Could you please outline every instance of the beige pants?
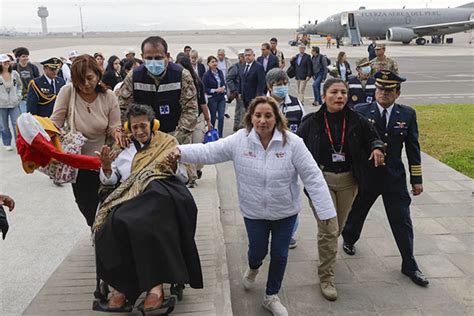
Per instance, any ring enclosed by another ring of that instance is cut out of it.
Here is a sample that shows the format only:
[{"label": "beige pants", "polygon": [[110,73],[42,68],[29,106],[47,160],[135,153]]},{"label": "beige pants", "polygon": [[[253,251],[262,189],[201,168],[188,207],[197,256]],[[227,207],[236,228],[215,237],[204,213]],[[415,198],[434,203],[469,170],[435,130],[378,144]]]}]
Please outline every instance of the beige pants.
[{"label": "beige pants", "polygon": [[304,103],[305,90],[307,82],[306,80],[296,80],[297,86],[298,95],[298,99],[303,103]]},{"label": "beige pants", "polygon": [[328,185],[332,199],[336,209],[337,217],[330,220],[327,224],[322,222],[318,217],[313,205],[310,200],[310,205],[317,220],[318,224],[318,243],[319,261],[318,274],[321,281],[333,281],[336,262],[336,258],[338,246],[338,237],[341,233],[351,208],[353,202],[357,193],[357,183],[351,172],[337,174],[328,172],[323,172],[324,177]]}]

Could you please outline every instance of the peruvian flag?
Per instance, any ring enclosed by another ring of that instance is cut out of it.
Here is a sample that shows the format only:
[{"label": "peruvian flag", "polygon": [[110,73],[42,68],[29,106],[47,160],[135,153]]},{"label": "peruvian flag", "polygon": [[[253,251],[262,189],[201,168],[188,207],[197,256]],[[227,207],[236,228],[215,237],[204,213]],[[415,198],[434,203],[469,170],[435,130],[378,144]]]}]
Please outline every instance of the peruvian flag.
[{"label": "peruvian flag", "polygon": [[[74,168],[80,169],[97,170],[102,166],[99,158],[85,155],[63,153],[61,149],[56,148],[47,132],[35,117],[29,113],[24,113],[18,118],[17,123],[18,133],[16,141],[17,150],[25,166],[25,162],[31,162],[44,168],[53,159],[68,165]],[[28,170],[24,168],[26,172],[33,172]],[[49,120],[49,118],[44,118],[45,120]]]}]

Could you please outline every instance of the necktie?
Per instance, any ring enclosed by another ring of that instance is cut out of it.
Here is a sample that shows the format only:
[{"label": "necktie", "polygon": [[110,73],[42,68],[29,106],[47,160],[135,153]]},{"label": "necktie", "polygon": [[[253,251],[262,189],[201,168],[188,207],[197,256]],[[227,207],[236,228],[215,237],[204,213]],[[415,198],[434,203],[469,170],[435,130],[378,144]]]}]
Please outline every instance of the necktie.
[{"label": "necktie", "polygon": [[51,83],[53,94],[56,94],[54,80],[52,80]]},{"label": "necktie", "polygon": [[244,71],[244,75],[246,75],[248,73],[250,66],[251,65],[247,64],[245,70]]},{"label": "necktie", "polygon": [[387,115],[387,109],[384,109],[382,113],[382,122],[385,128],[386,128],[388,124]]}]

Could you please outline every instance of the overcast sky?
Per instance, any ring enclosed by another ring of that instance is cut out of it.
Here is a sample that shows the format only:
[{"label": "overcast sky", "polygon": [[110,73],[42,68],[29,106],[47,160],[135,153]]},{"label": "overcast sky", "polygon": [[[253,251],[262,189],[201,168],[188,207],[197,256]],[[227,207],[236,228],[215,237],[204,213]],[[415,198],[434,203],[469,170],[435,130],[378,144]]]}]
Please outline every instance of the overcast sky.
[{"label": "overcast sky", "polygon": [[80,21],[78,4],[81,4],[85,31],[113,31],[214,29],[233,28],[296,28],[298,23],[298,4],[301,4],[301,24],[305,23],[309,20],[322,20],[332,14],[347,10],[353,10],[365,5],[367,9],[390,8],[400,8],[404,6],[408,8],[438,8],[448,6],[455,7],[469,2],[469,0],[460,1],[456,0],[411,0],[392,1],[368,0],[357,2],[350,0],[325,1],[267,0],[177,0],[64,0],[0,0],[0,29],[23,31],[39,32],[41,28],[40,19],[37,15],[37,7],[43,5],[48,8],[49,16],[47,20],[49,31],[53,32],[62,31],[80,31]]}]

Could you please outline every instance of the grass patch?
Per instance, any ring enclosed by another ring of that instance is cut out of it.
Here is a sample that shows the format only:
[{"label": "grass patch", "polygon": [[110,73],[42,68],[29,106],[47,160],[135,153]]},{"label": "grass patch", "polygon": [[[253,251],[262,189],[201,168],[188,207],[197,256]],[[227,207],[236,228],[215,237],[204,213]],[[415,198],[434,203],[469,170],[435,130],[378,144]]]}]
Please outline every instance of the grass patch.
[{"label": "grass patch", "polygon": [[420,135],[421,150],[425,152],[460,172],[474,179],[474,104],[444,104],[442,105],[424,105],[414,106],[417,112],[417,117]]}]

